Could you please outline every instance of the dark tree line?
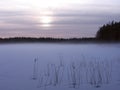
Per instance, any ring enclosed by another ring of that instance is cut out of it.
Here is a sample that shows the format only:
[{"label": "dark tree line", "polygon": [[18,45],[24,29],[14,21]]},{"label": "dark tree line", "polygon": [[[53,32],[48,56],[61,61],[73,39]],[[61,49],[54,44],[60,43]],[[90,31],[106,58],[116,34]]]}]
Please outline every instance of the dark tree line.
[{"label": "dark tree line", "polygon": [[96,36],[97,39],[100,40],[113,41],[120,41],[120,22],[116,22],[112,21],[111,23],[107,24],[106,24],[101,27],[100,28],[97,33]]},{"label": "dark tree line", "polygon": [[70,43],[75,42],[73,43],[83,42],[94,41],[97,39],[93,38],[71,38],[67,39],[63,38],[50,38],[52,37],[48,38],[50,37],[46,38],[42,37],[44,38],[40,37],[41,38],[28,37],[15,37],[13,38],[0,38],[0,43],[9,43],[22,42],[33,42],[31,43],[36,42],[55,42],[53,43],[58,42],[56,43],[61,42],[72,42]]}]

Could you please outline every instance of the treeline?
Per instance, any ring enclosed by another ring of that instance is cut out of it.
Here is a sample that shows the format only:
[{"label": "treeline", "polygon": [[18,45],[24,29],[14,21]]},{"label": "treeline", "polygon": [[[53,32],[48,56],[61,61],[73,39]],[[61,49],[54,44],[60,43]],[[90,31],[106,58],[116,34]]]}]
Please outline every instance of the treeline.
[{"label": "treeline", "polygon": [[99,40],[112,41],[120,41],[120,22],[116,22],[112,21],[111,23],[106,24],[101,27],[100,28],[97,33],[96,36],[97,39]]},{"label": "treeline", "polygon": [[13,38],[0,38],[0,43],[8,43],[21,42],[33,42],[31,43],[36,42],[69,42],[67,43],[71,42],[78,43],[79,42],[83,42],[96,41],[96,38],[72,38],[68,39],[60,38],[39,38],[25,37],[15,37]]}]

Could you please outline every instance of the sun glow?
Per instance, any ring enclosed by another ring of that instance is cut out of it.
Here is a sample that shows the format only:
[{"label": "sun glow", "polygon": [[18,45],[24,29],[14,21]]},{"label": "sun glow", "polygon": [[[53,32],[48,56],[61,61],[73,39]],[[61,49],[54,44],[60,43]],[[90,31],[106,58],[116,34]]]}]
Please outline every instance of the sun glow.
[{"label": "sun glow", "polygon": [[40,12],[38,11],[34,11],[34,13],[35,17],[34,15],[35,19],[34,17],[35,21],[37,21],[38,25],[37,26],[45,28],[46,26],[47,28],[52,26],[52,24],[54,21],[54,15],[53,11],[45,10],[40,10]]},{"label": "sun glow", "polygon": [[53,19],[51,18],[53,17],[47,16],[41,16],[40,18],[40,22],[43,27],[50,27]]},{"label": "sun glow", "polygon": [[[20,10],[25,8],[26,10],[31,11],[31,12],[34,18],[35,16],[35,19],[37,15],[37,17],[36,21],[38,22],[40,26],[45,27],[50,27],[54,21],[55,17],[54,19],[54,14],[56,14],[58,9],[58,11],[59,11],[65,8],[70,9],[68,8],[73,7],[74,4],[83,4],[88,2],[89,1],[91,0],[83,0],[85,1],[81,0],[11,0],[13,1],[17,4],[14,5],[19,5],[19,7],[18,7]],[[17,8],[16,6],[15,8]]]},{"label": "sun glow", "polygon": [[44,24],[48,24],[52,22],[52,18],[48,16],[42,16],[40,20],[40,22]]}]

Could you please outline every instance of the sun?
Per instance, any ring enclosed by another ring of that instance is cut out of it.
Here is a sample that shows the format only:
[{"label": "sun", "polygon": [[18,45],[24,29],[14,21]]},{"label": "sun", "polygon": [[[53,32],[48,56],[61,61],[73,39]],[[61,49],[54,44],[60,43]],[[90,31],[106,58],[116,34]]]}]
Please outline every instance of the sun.
[{"label": "sun", "polygon": [[53,20],[51,16],[41,16],[40,19],[41,26],[46,27],[50,27]]},{"label": "sun", "polygon": [[34,15],[38,17],[34,18],[38,23],[38,27],[39,26],[43,28],[47,27],[47,28],[52,26],[52,25],[54,21],[54,13],[51,11],[45,10],[47,11],[41,11],[40,13],[38,12],[33,13],[36,14]]},{"label": "sun", "polygon": [[52,22],[52,18],[49,16],[43,16],[40,18],[40,22],[43,24],[50,24]]}]

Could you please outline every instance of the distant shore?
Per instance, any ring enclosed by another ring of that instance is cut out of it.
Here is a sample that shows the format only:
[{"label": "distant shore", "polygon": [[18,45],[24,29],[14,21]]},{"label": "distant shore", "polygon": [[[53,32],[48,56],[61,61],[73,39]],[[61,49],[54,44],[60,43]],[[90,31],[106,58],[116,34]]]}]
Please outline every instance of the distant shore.
[{"label": "distant shore", "polygon": [[48,38],[50,37],[46,38],[40,38],[26,37],[14,37],[12,38],[0,38],[0,43],[35,43],[39,42],[44,43],[119,43],[120,41],[111,41],[101,40],[94,38],[71,38],[67,39],[63,38]]}]

